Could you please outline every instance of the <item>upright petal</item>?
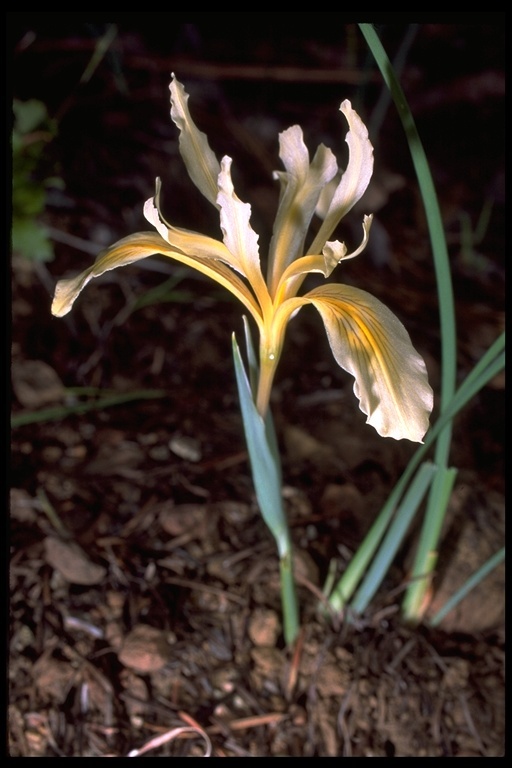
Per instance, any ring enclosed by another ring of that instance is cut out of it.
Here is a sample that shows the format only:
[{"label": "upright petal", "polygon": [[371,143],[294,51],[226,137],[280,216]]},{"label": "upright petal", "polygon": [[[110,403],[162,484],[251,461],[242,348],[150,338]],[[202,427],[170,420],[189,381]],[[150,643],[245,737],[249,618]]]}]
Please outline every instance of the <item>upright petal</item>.
[{"label": "upright petal", "polygon": [[269,278],[272,293],[276,289],[279,279],[286,266],[303,254],[305,238],[322,190],[336,174],[337,166],[336,160],[331,150],[324,146],[320,145],[310,165],[309,153],[303,139],[302,129],[295,125],[280,134],[280,157],[286,169],[286,172],[275,172],[273,176],[280,181],[281,187],[280,200],[269,251]]},{"label": "upright petal", "polygon": [[187,102],[189,97],[181,83],[177,80],[173,73],[170,86],[171,98],[171,117],[180,131],[179,145],[181,154],[191,179],[200,191],[212,204],[216,205],[217,191],[217,181],[220,170],[220,165],[208,142],[207,136],[197,128],[192,119],[189,111]]},{"label": "upright petal", "polygon": [[368,136],[367,128],[357,113],[352,109],[350,101],[346,100],[341,103],[340,109],[344,114],[349,124],[350,129],[346,136],[346,141],[349,147],[349,161],[347,167],[334,191],[329,203],[323,206],[326,210],[324,220],[309,250],[314,253],[320,253],[339,222],[361,198],[367,188],[373,172],[373,148]]},{"label": "upright petal", "polygon": [[231,175],[231,158],[227,157],[222,158],[221,169],[218,179],[218,189],[217,204],[220,210],[220,221],[225,247],[229,251],[233,265],[246,276],[260,303],[264,310],[270,309],[270,299],[260,266],[258,242],[258,236],[252,228],[250,223],[251,209],[250,205],[242,202],[235,193]]},{"label": "upright petal", "polygon": [[413,347],[409,335],[403,325],[391,311],[370,294],[350,286],[330,284],[323,287],[314,289],[303,297],[314,305],[322,317],[333,354],[339,365],[355,377],[354,392],[360,401],[360,409],[368,416],[367,421],[383,436],[422,442],[429,425],[429,418],[433,405],[433,394],[428,382],[425,363]]}]

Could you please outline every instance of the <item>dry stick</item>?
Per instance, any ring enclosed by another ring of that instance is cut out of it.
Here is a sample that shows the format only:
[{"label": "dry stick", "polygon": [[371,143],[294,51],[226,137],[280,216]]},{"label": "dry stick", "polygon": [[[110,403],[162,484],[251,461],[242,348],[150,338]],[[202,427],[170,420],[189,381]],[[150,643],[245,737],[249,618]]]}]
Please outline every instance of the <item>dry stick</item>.
[{"label": "dry stick", "polygon": [[137,757],[151,750],[159,747],[171,741],[173,741],[191,733],[201,736],[206,741],[206,750],[203,757],[210,757],[212,752],[212,745],[210,740],[205,731],[198,727],[185,726],[172,729],[161,735],[151,739],[139,749],[131,750],[126,757]]},{"label": "dry stick", "polygon": [[[187,588],[199,590],[207,593],[225,597],[230,600],[244,606],[246,605],[246,600],[223,589],[209,586],[189,580],[175,577],[165,577],[165,582],[173,584]],[[160,565],[166,566],[165,561],[160,561]]]}]

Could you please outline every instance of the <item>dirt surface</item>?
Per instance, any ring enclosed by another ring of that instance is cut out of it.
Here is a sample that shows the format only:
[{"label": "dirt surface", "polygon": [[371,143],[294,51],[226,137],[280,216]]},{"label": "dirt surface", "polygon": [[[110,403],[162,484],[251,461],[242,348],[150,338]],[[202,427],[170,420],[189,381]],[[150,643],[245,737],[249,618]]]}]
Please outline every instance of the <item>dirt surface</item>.
[{"label": "dirt surface", "polygon": [[[500,566],[433,630],[428,621],[462,583],[504,543],[504,378],[496,377],[455,420],[451,464],[458,469],[433,590],[422,626],[409,627],[400,618],[400,605],[417,531],[413,530],[367,613],[350,622],[343,617],[322,618],[319,596],[332,563],[340,575],[415,450],[413,444],[380,438],[365,422],[352,393],[352,381],[335,365],[320,322],[304,310],[290,325],[272,403],[282,451],[285,497],[295,548],[302,631],[293,649],[283,646],[276,548],[257,510],[246,454],[230,350],[231,331],[242,332],[241,308],[219,287],[159,257],[112,273],[89,285],[70,316],[59,320],[49,314],[55,280],[87,267],[101,248],[130,233],[147,229],[141,208],[162,176],[166,217],[173,223],[217,236],[215,213],[191,184],[177,151],[177,132],[169,117],[168,87],[171,70],[187,85],[192,113],[217,153],[232,155],[238,197],[251,203],[262,252],[270,236],[277,195],[271,172],[279,167],[277,133],[295,122],[303,126],[310,152],[322,141],[341,154],[345,128],[337,109],[349,97],[370,127],[377,167],[363,210],[377,214],[368,249],[332,276],[373,293],[400,316],[425,359],[438,402],[440,346],[436,285],[425,220],[403,131],[357,28],[335,14],[297,14],[292,26],[241,13],[226,26],[226,15],[128,14],[108,19],[95,15],[46,13],[27,19],[10,13],[14,98],[42,100],[58,128],[35,175],[60,177],[64,184],[49,186],[43,220],[49,228],[55,259],[36,265],[18,252],[12,256],[12,412],[10,569],[9,754],[14,757],[123,756],[149,746],[148,756],[376,756],[492,757],[504,754],[504,573]],[[403,80],[432,169],[448,237],[457,311],[458,377],[461,381],[504,328],[504,25],[484,17],[468,24],[384,25],[379,32],[391,57],[404,52]],[[342,237],[359,238],[361,209],[348,219]],[[84,403],[84,412],[53,418],[45,409],[71,407]],[[125,394],[124,404],[97,407],[98,399]],[[486,209],[491,214],[487,226],[476,227]],[[106,34],[105,55],[94,57]]]}]

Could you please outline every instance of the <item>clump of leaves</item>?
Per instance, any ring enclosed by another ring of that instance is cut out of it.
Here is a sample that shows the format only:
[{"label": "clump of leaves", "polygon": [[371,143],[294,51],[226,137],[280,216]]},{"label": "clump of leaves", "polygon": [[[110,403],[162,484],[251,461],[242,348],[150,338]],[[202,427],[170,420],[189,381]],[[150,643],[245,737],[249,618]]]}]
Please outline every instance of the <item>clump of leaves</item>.
[{"label": "clump of leaves", "polygon": [[44,262],[52,260],[54,256],[53,248],[47,229],[40,219],[46,207],[48,187],[63,188],[63,180],[44,171],[47,166],[45,153],[49,144],[57,133],[56,122],[49,117],[45,106],[41,101],[34,99],[23,101],[15,99],[13,105],[12,155],[13,159],[12,190],[12,251],[32,261]]}]

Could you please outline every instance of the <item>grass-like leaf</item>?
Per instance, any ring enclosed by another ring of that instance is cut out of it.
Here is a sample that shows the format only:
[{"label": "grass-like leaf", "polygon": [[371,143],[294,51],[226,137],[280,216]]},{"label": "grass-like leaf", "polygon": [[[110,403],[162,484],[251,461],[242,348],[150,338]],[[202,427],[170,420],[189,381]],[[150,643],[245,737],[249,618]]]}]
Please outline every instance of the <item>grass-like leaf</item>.
[{"label": "grass-like leaf", "polygon": [[[232,341],[236,377],[243,423],[256,495],[261,513],[277,544],[280,562],[281,590],[285,640],[288,646],[295,641],[299,630],[298,611],[293,572],[291,540],[282,498],[281,464],[272,420],[269,412],[265,421],[258,411],[249,379],[245,370],[238,345],[234,333]],[[256,365],[255,357],[247,323],[245,327],[250,369]]]},{"label": "grass-like leaf", "polygon": [[99,411],[137,400],[161,398],[168,394],[163,390],[140,390],[132,392],[105,395],[86,401],[80,401],[67,405],[54,406],[36,411],[22,412],[11,416],[11,427],[15,428],[37,423],[62,420],[72,415],[79,415],[95,410]]}]

